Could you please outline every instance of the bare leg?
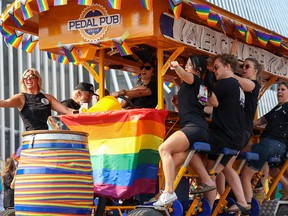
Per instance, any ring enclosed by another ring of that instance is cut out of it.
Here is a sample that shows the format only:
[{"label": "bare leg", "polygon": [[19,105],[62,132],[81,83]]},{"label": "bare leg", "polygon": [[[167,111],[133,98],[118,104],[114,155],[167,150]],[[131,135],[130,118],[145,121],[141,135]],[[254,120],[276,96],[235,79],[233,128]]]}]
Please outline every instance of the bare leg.
[{"label": "bare leg", "polygon": [[251,184],[251,180],[253,176],[257,171],[256,171],[252,169],[246,165],[245,165],[242,172],[241,173],[241,180],[245,197],[247,202],[250,203],[251,203],[252,197],[253,197],[253,193]]},{"label": "bare leg", "polygon": [[183,132],[181,131],[177,131],[174,133],[160,145],[159,150],[160,155],[161,157],[165,179],[165,186],[164,190],[169,193],[173,193],[173,183],[175,176],[175,169],[176,169],[174,160],[172,155],[176,153],[183,152],[185,152],[189,147],[189,142],[187,138]]},{"label": "bare leg", "polygon": [[[239,176],[235,170],[232,166],[236,158],[236,156],[233,156],[225,167],[223,171],[223,173],[235,196],[238,204],[244,207],[247,207],[248,205],[245,199],[245,198],[242,186],[241,181]],[[250,184],[251,186],[251,183]]]}]

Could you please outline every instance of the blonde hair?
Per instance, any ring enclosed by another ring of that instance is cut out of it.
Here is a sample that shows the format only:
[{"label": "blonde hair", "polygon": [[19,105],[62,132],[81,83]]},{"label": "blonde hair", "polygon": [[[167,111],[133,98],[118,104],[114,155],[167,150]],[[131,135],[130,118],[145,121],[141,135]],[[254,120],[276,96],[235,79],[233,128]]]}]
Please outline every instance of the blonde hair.
[{"label": "blonde hair", "polygon": [[39,72],[39,70],[38,72],[35,68],[32,68],[25,70],[22,75],[20,83],[20,87],[21,91],[22,92],[26,93],[27,91],[27,89],[25,85],[23,77],[27,74],[26,73],[30,72],[38,78],[38,91],[41,92],[39,91],[44,91],[42,85],[42,78]]},{"label": "blonde hair", "polygon": [[6,159],[5,167],[3,172],[2,179],[3,183],[5,183],[5,179],[4,176],[8,173],[9,173],[13,176],[14,176],[16,169],[15,162],[14,164],[14,159],[11,157],[10,157]]}]

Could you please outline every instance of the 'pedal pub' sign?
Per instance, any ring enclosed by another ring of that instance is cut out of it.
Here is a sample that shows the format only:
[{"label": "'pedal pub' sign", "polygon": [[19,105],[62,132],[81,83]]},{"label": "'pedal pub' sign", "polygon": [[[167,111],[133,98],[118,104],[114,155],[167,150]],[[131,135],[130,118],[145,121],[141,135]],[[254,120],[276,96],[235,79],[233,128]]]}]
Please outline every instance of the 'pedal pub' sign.
[{"label": "'pedal pub' sign", "polygon": [[121,20],[120,19],[120,14],[115,14],[109,15],[107,11],[102,5],[98,4],[94,4],[91,6],[87,6],[82,12],[78,20],[69,20],[68,23],[68,31],[72,31],[76,30],[80,31],[81,36],[86,40],[91,41],[93,41],[101,39],[105,34],[109,26],[115,25],[119,25]]}]

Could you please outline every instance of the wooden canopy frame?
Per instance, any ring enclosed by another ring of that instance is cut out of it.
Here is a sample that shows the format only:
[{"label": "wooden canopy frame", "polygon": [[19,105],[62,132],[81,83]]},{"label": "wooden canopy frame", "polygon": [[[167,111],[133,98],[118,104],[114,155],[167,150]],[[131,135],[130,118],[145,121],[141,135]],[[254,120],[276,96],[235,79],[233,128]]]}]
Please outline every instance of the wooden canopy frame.
[{"label": "wooden canopy frame", "polygon": [[[148,10],[142,7],[139,1],[122,0],[121,6],[121,10],[116,10],[107,6],[107,0],[93,0],[93,5],[89,6],[79,5],[77,0],[67,0],[67,4],[59,6],[54,6],[54,0],[39,0],[38,2],[47,3],[42,12],[38,4],[36,0],[28,0],[24,1],[16,0],[3,12],[1,16],[2,26],[12,30],[16,30],[39,37],[39,46],[41,50],[60,55],[66,55],[63,49],[64,46],[69,48],[73,47],[77,52],[79,62],[84,66],[99,84],[100,92],[100,97],[104,96],[104,86],[105,66],[120,66],[123,70],[137,73],[139,67],[142,61],[136,53],[137,49],[141,49],[142,45],[155,48],[157,58],[158,74],[158,106],[160,109],[164,107],[163,90],[162,86],[163,80],[171,81],[176,77],[175,73],[169,69],[168,60],[185,60],[190,54],[201,53],[211,57],[217,54],[188,44],[181,41],[172,39],[165,36],[163,32],[166,28],[175,33],[174,26],[167,25],[180,20],[172,17],[174,16],[168,0],[154,0],[152,10]],[[281,37],[283,45],[287,45],[288,39],[265,28],[222,9],[204,0],[194,0],[192,1],[182,1],[181,19],[194,24],[200,28],[211,29],[215,35],[224,35],[232,40],[236,39],[245,45],[245,39],[237,29],[231,20],[244,25],[249,29],[256,29],[264,33]],[[251,31],[252,38],[252,42],[249,46],[254,47],[279,57],[284,65],[288,65],[288,51],[285,46],[275,46],[268,42],[265,48],[261,46],[255,32]],[[210,13],[220,15],[226,28],[224,32],[219,21],[215,27],[208,26],[207,21],[200,18],[192,4],[206,5],[210,7]],[[126,43],[133,53],[129,58],[122,57],[118,54],[108,54],[115,45],[115,39]],[[21,3],[23,7],[23,2],[29,5],[34,16],[24,21],[23,26],[17,26],[13,20],[13,16],[23,19],[23,14],[21,10]],[[266,70],[264,77],[268,81],[263,89],[265,90],[277,79],[286,79],[286,70],[282,74],[272,73]],[[90,62],[99,64],[99,71],[97,72],[90,66]],[[12,16],[8,14],[12,11]],[[274,65],[274,67],[279,67],[279,65]]]}]

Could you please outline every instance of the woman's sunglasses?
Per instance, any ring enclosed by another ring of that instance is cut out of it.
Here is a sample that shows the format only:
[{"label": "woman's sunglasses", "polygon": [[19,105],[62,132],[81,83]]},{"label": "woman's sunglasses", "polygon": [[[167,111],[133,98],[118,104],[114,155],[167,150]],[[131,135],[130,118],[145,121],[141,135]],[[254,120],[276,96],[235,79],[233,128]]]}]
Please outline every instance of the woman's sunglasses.
[{"label": "woman's sunglasses", "polygon": [[248,64],[243,64],[239,66],[241,67],[239,68],[244,69],[245,67],[246,70],[252,67]]},{"label": "woman's sunglasses", "polygon": [[35,75],[31,74],[30,75],[26,75],[22,77],[24,80],[29,79],[34,79],[39,78]]},{"label": "woman's sunglasses", "polygon": [[145,68],[147,70],[149,70],[153,67],[151,66],[146,66],[142,65],[144,66],[140,66],[140,70],[143,70]]}]

